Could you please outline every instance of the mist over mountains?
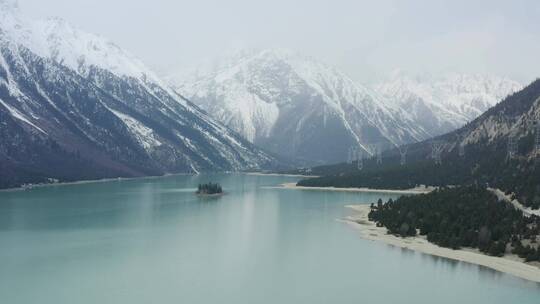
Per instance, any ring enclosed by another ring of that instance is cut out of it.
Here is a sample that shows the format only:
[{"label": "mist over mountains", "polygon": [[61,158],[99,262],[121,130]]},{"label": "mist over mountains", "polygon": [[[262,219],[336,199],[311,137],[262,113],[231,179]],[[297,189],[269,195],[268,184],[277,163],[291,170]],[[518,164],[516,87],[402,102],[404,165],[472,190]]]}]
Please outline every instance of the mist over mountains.
[{"label": "mist over mountains", "polygon": [[350,150],[355,149],[368,156],[374,152],[374,145],[387,149],[399,145],[423,140],[455,129],[472,120],[506,96],[522,88],[518,82],[505,78],[491,76],[454,74],[438,78],[421,79],[404,74],[394,75],[389,81],[370,86],[363,86],[343,73],[314,59],[289,50],[277,49],[261,50],[244,50],[227,57],[221,58],[202,68],[182,77],[171,78],[176,89],[223,123],[238,132],[248,140],[273,152],[310,163],[330,163],[345,160]]}]

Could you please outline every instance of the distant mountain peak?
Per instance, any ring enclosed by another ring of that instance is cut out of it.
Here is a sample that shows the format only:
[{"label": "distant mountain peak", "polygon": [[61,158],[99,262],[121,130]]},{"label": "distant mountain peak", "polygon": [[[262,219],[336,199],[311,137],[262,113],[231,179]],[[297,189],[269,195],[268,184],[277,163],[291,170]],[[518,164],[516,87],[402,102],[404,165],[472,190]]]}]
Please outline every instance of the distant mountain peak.
[{"label": "distant mountain peak", "polygon": [[[520,89],[520,84],[507,78],[483,75],[453,74],[438,76],[427,74],[418,75],[402,70],[393,71],[389,81],[371,87],[363,86],[335,68],[309,57],[288,49],[244,49],[217,59],[190,74],[176,79],[173,84],[179,92],[195,102],[213,116],[251,141],[278,153],[296,157],[312,154],[309,158],[324,161],[346,160],[347,149],[351,148],[368,151],[368,144],[381,143],[391,146],[429,138],[458,128],[475,118],[508,95]],[[333,151],[317,154],[309,141],[325,142],[338,141],[340,146]],[[330,128],[339,128],[340,132],[334,129],[330,136]],[[321,135],[328,130],[328,138]],[[326,158],[334,152],[334,159]]]},{"label": "distant mountain peak", "polygon": [[[328,162],[346,159],[348,150],[352,148],[370,154],[367,145],[376,142],[391,146],[425,138],[429,134],[422,130],[414,127],[402,111],[389,108],[373,90],[357,83],[345,74],[330,66],[309,57],[287,49],[264,49],[260,50],[243,50],[232,55],[213,61],[211,65],[197,70],[190,76],[176,81],[176,88],[180,94],[184,95],[249,140],[279,154],[319,162]],[[328,143],[328,147],[320,148],[320,143]]]},{"label": "distant mountain peak", "polygon": [[417,122],[424,125],[424,128],[435,131],[434,135],[438,135],[455,129],[474,119],[510,94],[520,90],[523,86],[518,82],[505,77],[477,74],[451,73],[438,76],[434,76],[427,74],[417,75],[407,72],[399,71],[392,74],[388,81],[375,85],[373,89],[383,96],[396,107],[406,108],[410,113],[414,115]]}]

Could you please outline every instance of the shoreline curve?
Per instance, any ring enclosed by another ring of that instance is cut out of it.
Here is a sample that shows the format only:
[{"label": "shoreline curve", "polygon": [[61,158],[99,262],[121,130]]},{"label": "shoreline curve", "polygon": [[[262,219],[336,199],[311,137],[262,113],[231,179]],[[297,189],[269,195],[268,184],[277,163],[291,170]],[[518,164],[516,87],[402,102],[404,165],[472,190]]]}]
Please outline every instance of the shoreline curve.
[{"label": "shoreline curve", "polygon": [[427,241],[425,237],[420,236],[403,238],[388,234],[386,227],[376,227],[375,223],[369,221],[368,216],[370,209],[370,205],[350,205],[346,207],[356,211],[354,216],[349,216],[341,220],[357,230],[360,234],[361,238],[368,240],[382,242],[390,245],[444,258],[477,265],[485,267],[529,281],[540,283],[540,263],[525,263],[522,259],[515,255],[506,255],[503,257],[496,257],[485,255],[474,249],[464,249],[454,250],[438,246]]}]

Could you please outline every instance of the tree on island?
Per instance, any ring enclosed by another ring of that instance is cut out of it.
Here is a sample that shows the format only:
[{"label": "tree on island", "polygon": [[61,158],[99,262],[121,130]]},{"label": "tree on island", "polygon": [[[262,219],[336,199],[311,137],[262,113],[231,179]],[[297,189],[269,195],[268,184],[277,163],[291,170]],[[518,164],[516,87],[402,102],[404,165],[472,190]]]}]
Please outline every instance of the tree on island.
[{"label": "tree on island", "polygon": [[221,185],[217,183],[213,183],[209,182],[211,183],[201,184],[198,185],[198,189],[196,193],[201,195],[205,195],[222,194],[223,192]]}]

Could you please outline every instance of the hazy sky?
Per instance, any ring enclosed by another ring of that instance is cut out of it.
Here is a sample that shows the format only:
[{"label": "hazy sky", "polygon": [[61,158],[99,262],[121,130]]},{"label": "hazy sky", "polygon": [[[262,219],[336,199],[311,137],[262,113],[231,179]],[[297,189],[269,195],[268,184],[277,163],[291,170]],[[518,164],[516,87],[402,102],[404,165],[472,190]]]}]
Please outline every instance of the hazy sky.
[{"label": "hazy sky", "polygon": [[241,47],[277,47],[293,49],[336,66],[354,78],[367,83],[398,68],[415,73],[430,73],[457,72],[488,73],[511,77],[524,82],[532,80],[540,75],[540,0],[516,1],[431,0],[419,1],[391,0],[374,1],[266,0],[200,0],[194,1],[145,0],[18,0],[25,14],[37,17],[58,16],[85,30],[105,36],[136,55],[162,75],[218,55],[229,49]]}]

